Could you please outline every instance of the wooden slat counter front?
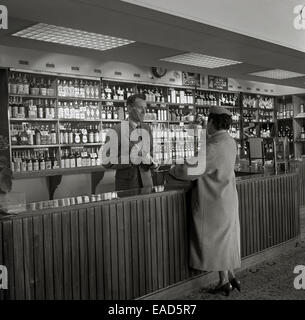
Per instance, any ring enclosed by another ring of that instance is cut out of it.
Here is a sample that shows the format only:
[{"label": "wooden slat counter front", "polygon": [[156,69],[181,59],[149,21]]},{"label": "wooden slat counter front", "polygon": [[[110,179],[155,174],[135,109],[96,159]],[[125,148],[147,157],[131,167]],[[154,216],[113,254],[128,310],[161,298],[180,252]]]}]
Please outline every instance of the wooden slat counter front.
[{"label": "wooden slat counter front", "polygon": [[[31,211],[14,216],[0,217],[0,265],[5,265],[8,270],[9,290],[0,290],[0,299],[132,299],[190,278],[195,275],[188,267],[188,218],[189,212],[185,190],[169,190],[159,193],[143,189],[119,194],[119,198],[105,201],[90,202],[90,197],[82,198],[83,204]],[[299,233],[298,204],[298,174],[286,174],[274,176],[246,178],[238,181],[238,190],[240,202],[241,236],[241,248],[243,258],[278,244],[297,237]]]}]

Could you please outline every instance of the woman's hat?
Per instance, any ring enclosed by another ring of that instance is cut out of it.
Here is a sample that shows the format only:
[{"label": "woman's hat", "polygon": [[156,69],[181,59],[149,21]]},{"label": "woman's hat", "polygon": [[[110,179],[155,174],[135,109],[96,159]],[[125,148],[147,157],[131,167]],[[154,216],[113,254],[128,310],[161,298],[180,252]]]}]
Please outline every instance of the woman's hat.
[{"label": "woman's hat", "polygon": [[232,113],[227,109],[223,107],[217,106],[211,106],[210,109],[210,114],[226,114],[230,116],[232,116]]}]

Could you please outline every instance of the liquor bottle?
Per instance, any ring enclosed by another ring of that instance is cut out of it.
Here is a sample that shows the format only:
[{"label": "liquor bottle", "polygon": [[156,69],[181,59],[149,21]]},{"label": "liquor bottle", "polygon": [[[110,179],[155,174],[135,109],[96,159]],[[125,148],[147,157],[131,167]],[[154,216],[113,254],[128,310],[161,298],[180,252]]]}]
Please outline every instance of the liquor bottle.
[{"label": "liquor bottle", "polygon": [[69,84],[68,81],[64,80],[63,83],[63,96],[65,97],[69,97],[70,92],[69,88]]},{"label": "liquor bottle", "polygon": [[41,99],[38,99],[37,106],[37,114],[38,118],[43,119],[44,117],[44,112],[43,108],[42,101]]},{"label": "liquor bottle", "polygon": [[24,74],[23,81],[23,93],[24,95],[28,95],[30,94],[29,83],[27,79],[26,74]]},{"label": "liquor bottle", "polygon": [[98,125],[95,125],[94,132],[94,143],[100,143],[100,133],[98,129]]},{"label": "liquor bottle", "polygon": [[113,95],[112,99],[114,100],[118,100],[118,96],[117,91],[115,86],[113,86],[112,91]]},{"label": "liquor bottle", "polygon": [[30,153],[30,151],[28,150],[26,159],[27,167],[27,171],[33,171],[33,164],[32,159]]},{"label": "liquor bottle", "polygon": [[42,96],[46,96],[47,94],[47,88],[46,84],[43,77],[42,79],[41,77],[40,88],[39,88],[40,90],[39,94]]},{"label": "liquor bottle", "polygon": [[89,143],[94,143],[94,132],[92,128],[92,124],[91,126],[90,124],[88,132],[88,137]]},{"label": "liquor bottle", "polygon": [[55,119],[55,107],[54,102],[55,101],[51,100],[49,106],[49,111],[50,119]]},{"label": "liquor bottle", "polygon": [[27,128],[28,144],[30,145],[34,145],[34,137],[35,133],[33,129],[32,130],[31,126],[28,126]]},{"label": "liquor bottle", "polygon": [[53,169],[57,169],[58,167],[58,160],[57,158],[55,149],[53,149],[53,153],[51,161],[52,163],[52,167]]},{"label": "liquor bottle", "polygon": [[74,142],[74,130],[73,132],[74,128],[72,131],[71,125],[67,125],[67,129],[66,127],[68,138],[68,142],[66,143],[71,144],[75,143]]},{"label": "liquor bottle", "polygon": [[112,91],[108,84],[107,84],[105,89],[106,97],[107,100],[111,100],[112,98]]},{"label": "liquor bottle", "polygon": [[14,73],[10,73],[11,77],[9,85],[9,93],[12,94],[16,94],[17,92],[17,84],[16,80],[15,75]]},{"label": "liquor bottle", "polygon": [[78,80],[77,78],[74,82],[74,95],[76,98],[80,97],[80,89]]},{"label": "liquor bottle", "polygon": [[69,81],[68,88],[69,86],[68,91],[68,96],[71,97],[75,97],[75,89],[73,81]]},{"label": "liquor bottle", "polygon": [[49,149],[46,153],[45,162],[45,166],[46,170],[48,170],[52,169],[52,163],[51,159],[49,155]]},{"label": "liquor bottle", "polygon": [[63,166],[67,169],[70,168],[70,160],[67,148],[65,151],[64,160],[65,165]]},{"label": "liquor bottle", "polygon": [[113,108],[109,106],[107,107],[106,108],[107,119],[113,119],[112,115],[112,111],[111,108]]},{"label": "liquor bottle", "polygon": [[80,115],[80,119],[85,120],[86,118],[86,110],[82,101],[80,101],[79,104]]},{"label": "liquor bottle", "polygon": [[46,168],[46,163],[42,153],[40,153],[39,156],[39,166],[40,170],[45,170]]},{"label": "liquor bottle", "polygon": [[84,90],[85,88],[85,98],[90,98],[90,93],[91,95],[90,89],[90,85],[89,87],[88,81],[85,81]]},{"label": "liquor bottle", "polygon": [[93,99],[95,98],[95,86],[94,82],[90,82],[90,98]]},{"label": "liquor bottle", "polygon": [[26,172],[27,170],[27,165],[25,156],[25,152],[22,152],[21,156],[20,171],[22,172]]},{"label": "liquor bottle", "polygon": [[74,102],[70,102],[69,105],[69,119],[75,119],[75,111],[73,103]]},{"label": "liquor bottle", "polygon": [[74,134],[74,143],[77,144],[81,143],[81,134],[78,129],[74,129],[73,136]]},{"label": "liquor bottle", "polygon": [[63,118],[65,119],[69,119],[70,117],[70,110],[68,105],[67,102],[64,102],[63,109]]},{"label": "liquor bottle", "polygon": [[102,85],[101,92],[101,99],[104,100],[106,99],[106,94],[105,89]]},{"label": "liquor bottle", "polygon": [[39,171],[39,160],[37,156],[36,152],[33,152],[33,156],[32,160],[33,164],[33,171]]},{"label": "liquor bottle", "polygon": [[113,119],[117,120],[119,118],[118,109],[117,107],[113,107],[114,111],[113,109]]},{"label": "liquor bottle", "polygon": [[90,151],[90,158],[91,166],[96,166],[96,155],[93,150],[93,148],[91,148]]},{"label": "liquor bottle", "polygon": [[23,94],[23,83],[22,78],[20,73],[19,72],[17,79],[17,94]]},{"label": "liquor bottle", "polygon": [[106,107],[102,107],[101,112],[101,118],[102,120],[107,118],[106,111]]},{"label": "liquor bottle", "polygon": [[24,125],[22,125],[23,130],[20,132],[19,139],[19,144],[22,145],[27,145],[29,144],[27,130],[26,131],[26,126]]},{"label": "liquor bottle", "polygon": [[80,92],[80,96],[81,98],[85,98],[86,96],[85,88],[84,85],[83,80],[80,80],[80,90],[79,88]]},{"label": "liquor bottle", "polygon": [[57,142],[57,137],[55,128],[54,124],[52,124],[51,133],[50,131],[51,140],[51,144],[56,144]]},{"label": "liquor bottle", "polygon": [[76,151],[75,157],[76,161],[75,159],[76,163],[76,167],[82,167],[82,159],[80,155],[79,151]]},{"label": "liquor bottle", "polygon": [[63,95],[63,86],[61,80],[57,80],[57,95],[60,97],[64,96]]},{"label": "liquor bottle", "polygon": [[100,107],[98,103],[95,103],[95,114],[94,119],[96,120],[100,120]]},{"label": "liquor bottle", "polygon": [[64,150],[61,150],[60,161],[60,166],[61,168],[65,168],[65,155],[63,151]]},{"label": "liquor bottle", "polygon": [[70,168],[75,168],[76,166],[76,161],[75,157],[72,153],[71,151],[69,155],[70,164]]},{"label": "liquor bottle", "polygon": [[52,87],[51,79],[48,79],[47,84],[47,95],[50,96],[54,96],[55,94],[54,89]]},{"label": "liquor bottle", "polygon": [[94,97],[95,99],[99,99],[100,97],[99,83],[97,82],[96,81],[94,89],[95,93]]},{"label": "liquor bottle", "polygon": [[81,132],[81,142],[85,144],[88,143],[88,133],[86,128],[84,128],[80,130]]}]

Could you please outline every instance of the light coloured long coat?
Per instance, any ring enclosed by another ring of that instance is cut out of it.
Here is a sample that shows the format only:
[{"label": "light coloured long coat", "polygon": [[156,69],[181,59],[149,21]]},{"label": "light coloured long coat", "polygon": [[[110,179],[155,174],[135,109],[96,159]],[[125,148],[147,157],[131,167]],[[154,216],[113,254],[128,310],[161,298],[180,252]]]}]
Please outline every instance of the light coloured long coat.
[{"label": "light coloured long coat", "polygon": [[[186,172],[187,165],[180,166],[176,166],[170,171],[176,178],[184,180],[194,180],[195,187],[192,191],[192,212],[190,242],[190,266],[195,269],[207,271],[220,271],[239,268],[241,264],[240,249],[240,227],[238,207],[238,197],[236,187],[234,168],[236,156],[236,144],[234,140],[226,131],[223,130],[218,132],[208,139],[206,143],[206,170],[197,176],[188,176]],[[200,157],[205,156],[201,152]]]}]

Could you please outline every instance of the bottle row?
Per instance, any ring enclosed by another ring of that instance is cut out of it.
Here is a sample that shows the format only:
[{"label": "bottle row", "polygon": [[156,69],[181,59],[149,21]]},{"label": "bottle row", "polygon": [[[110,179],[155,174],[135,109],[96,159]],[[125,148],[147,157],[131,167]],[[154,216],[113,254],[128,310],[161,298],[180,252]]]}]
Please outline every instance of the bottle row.
[{"label": "bottle row", "polygon": [[72,148],[69,150],[67,149],[59,151],[54,149],[52,150],[41,148],[43,149],[38,149],[23,151],[13,151],[12,156],[12,160],[11,167],[13,172],[25,172],[40,171],[56,169],[62,168],[63,169],[87,167],[100,166],[101,164],[101,160],[99,156],[99,148]]},{"label": "bottle row", "polygon": [[274,109],[274,100],[272,97],[268,97],[264,96],[265,97],[260,96],[244,95],[243,97],[242,104],[244,108],[249,108],[268,109]]},{"label": "bottle row", "polygon": [[294,133],[292,127],[288,125],[284,125],[286,126],[280,126],[278,133],[278,137],[287,137],[289,141],[289,142],[293,142],[294,140]]},{"label": "bottle row", "polygon": [[[120,85],[117,89],[115,85],[111,88],[108,83],[107,83],[105,87],[102,84],[101,93],[101,99],[104,100],[125,100],[130,96],[135,93],[132,89],[126,88],[121,88]],[[149,101],[153,101],[148,99],[150,97],[146,97],[147,99],[145,100]]]},{"label": "bottle row", "polygon": [[155,108],[151,107],[147,107],[146,113],[145,116],[145,120],[150,120],[167,121],[168,119],[168,115],[167,110],[165,107]]},{"label": "bottle row", "polygon": [[19,97],[10,97],[9,102],[9,118],[25,118],[34,119],[38,118],[41,119],[51,119],[49,120],[55,119],[56,113],[55,100],[45,99],[31,99],[24,101]]},{"label": "bottle row", "polygon": [[38,77],[33,75],[22,73],[24,74],[12,72],[9,74],[8,87],[9,94],[15,95],[16,94],[22,95],[45,96],[55,96],[55,90],[52,85],[52,81],[51,78],[46,79],[45,77]]},{"label": "bottle row", "polygon": [[60,132],[60,144],[64,145],[67,144],[79,144],[96,143],[100,143],[101,141],[101,134],[98,128],[98,125],[88,125],[86,126],[79,124],[64,123],[59,126]]},{"label": "bottle row", "polygon": [[244,123],[255,122],[267,123],[268,122],[274,122],[274,112],[258,110],[244,110],[243,113],[243,121]]},{"label": "bottle row", "polygon": [[27,123],[20,124],[10,124],[11,138],[11,143],[13,146],[18,145],[27,145],[31,146],[36,145],[50,145],[57,144],[58,142],[56,130],[54,124],[50,125],[43,125],[32,123],[31,124]]},{"label": "bottle row", "polygon": [[294,113],[293,106],[292,104],[289,104],[285,105],[280,105],[279,110],[277,112],[277,118],[280,119],[285,119],[292,118],[294,117]]},{"label": "bottle row", "polygon": [[95,99],[100,99],[100,85],[98,81],[81,80],[77,79],[72,79],[70,80],[57,80],[57,93],[59,97],[72,98]]},{"label": "bottle row", "polygon": [[246,131],[247,136],[250,137],[256,137],[269,138],[273,135],[272,134],[271,130],[268,124],[266,128],[261,128],[259,129],[255,127],[249,128]]},{"label": "bottle row", "polygon": [[98,102],[90,102],[86,101],[86,102],[81,101],[65,102],[58,101],[58,118],[60,119],[64,119],[87,120],[100,120],[101,116],[101,115],[105,114],[105,110],[104,109],[100,110],[100,106],[99,106]]},{"label": "bottle row", "polygon": [[195,156],[195,148],[194,144],[189,143],[185,142],[187,143],[176,143],[170,146],[165,146],[158,144],[154,145],[154,159],[156,163],[161,164],[171,163],[175,164],[178,161],[190,159],[190,158]]},{"label": "bottle row", "polygon": [[151,125],[152,134],[154,143],[163,144],[167,142],[185,142],[194,143],[194,138],[196,133],[195,130],[190,130],[187,126],[171,125],[170,124],[168,128],[163,124],[155,124]]}]

